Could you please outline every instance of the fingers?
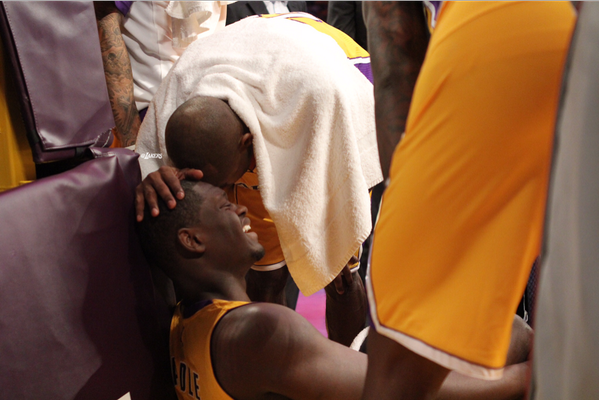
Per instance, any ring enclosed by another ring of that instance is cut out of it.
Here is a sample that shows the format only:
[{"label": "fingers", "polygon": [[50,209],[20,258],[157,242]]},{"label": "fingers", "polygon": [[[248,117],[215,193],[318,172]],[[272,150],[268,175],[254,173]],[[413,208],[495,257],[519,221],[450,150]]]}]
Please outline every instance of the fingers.
[{"label": "fingers", "polygon": [[136,218],[138,222],[142,221],[144,213],[145,203],[150,207],[151,215],[155,217],[159,215],[158,200],[159,196],[166,204],[169,209],[173,209],[176,205],[176,199],[180,200],[184,198],[184,192],[180,183],[181,179],[194,180],[201,180],[204,173],[200,170],[187,168],[179,170],[173,167],[167,166],[162,166],[156,171],[149,174],[136,188],[135,200]]},{"label": "fingers", "polygon": [[357,256],[352,256],[347,264],[341,271],[341,272],[345,278],[347,285],[351,287],[354,283],[354,277],[351,271],[351,269],[357,265],[359,260],[355,257]]},{"label": "fingers", "polygon": [[181,170],[180,169],[179,173],[182,177],[179,179],[194,180],[200,180],[202,179],[204,174],[201,170],[188,168],[185,168]]},{"label": "fingers", "polygon": [[[157,171],[148,175],[144,181],[148,180],[158,194],[165,202],[170,210],[176,206],[176,201],[173,196],[173,192],[178,199],[184,199],[184,192],[181,186],[178,175],[179,171],[173,167],[163,166]],[[146,198],[147,203],[151,205],[151,203]]]},{"label": "fingers", "polygon": [[175,193],[179,199],[183,199],[184,195],[179,179],[177,177],[177,171],[174,167],[162,166],[159,170],[151,173],[136,187],[135,200],[136,218],[138,222],[142,221],[144,213],[145,203],[150,207],[151,215],[155,217],[159,215],[158,200],[158,196],[163,199],[170,209],[175,208],[176,201],[171,192],[171,190]]},{"label": "fingers", "polygon": [[[356,265],[359,261],[356,256],[352,256],[349,261],[344,267],[340,273],[334,278],[333,282],[337,293],[341,295],[345,293],[345,287],[346,285],[351,288],[354,282],[353,275],[351,271],[351,267]],[[344,281],[343,277],[345,279],[345,283]]]},{"label": "fingers", "polygon": [[136,216],[137,222],[141,222],[143,219],[145,202],[144,199],[143,188],[143,184],[141,183],[136,187],[135,192],[135,202]]},{"label": "fingers", "polygon": [[159,215],[159,211],[157,199],[157,195],[155,189],[149,181],[145,180],[141,183],[142,188],[143,200],[149,205],[150,211],[151,216],[155,217]]},{"label": "fingers", "polygon": [[342,277],[343,276],[341,272],[339,275],[335,277],[333,281],[335,288],[336,292],[341,295],[344,294],[345,290]]}]

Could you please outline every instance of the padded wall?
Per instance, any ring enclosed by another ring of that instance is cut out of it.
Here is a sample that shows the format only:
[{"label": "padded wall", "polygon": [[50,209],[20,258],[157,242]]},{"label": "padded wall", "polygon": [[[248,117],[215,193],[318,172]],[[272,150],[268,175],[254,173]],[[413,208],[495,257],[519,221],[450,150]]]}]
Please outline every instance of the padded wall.
[{"label": "padded wall", "polygon": [[149,270],[141,252],[134,230],[133,200],[135,187],[141,178],[136,154],[124,149],[94,150],[98,157],[71,170],[0,194],[0,399],[117,399],[129,392],[132,399],[166,398],[171,385],[168,368],[168,313],[162,300],[154,292]]}]

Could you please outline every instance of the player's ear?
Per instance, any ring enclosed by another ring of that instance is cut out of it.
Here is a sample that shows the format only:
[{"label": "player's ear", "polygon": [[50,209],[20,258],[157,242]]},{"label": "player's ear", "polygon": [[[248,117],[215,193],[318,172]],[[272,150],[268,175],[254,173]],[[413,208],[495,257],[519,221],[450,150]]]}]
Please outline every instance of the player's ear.
[{"label": "player's ear", "polygon": [[203,255],[205,251],[205,246],[202,234],[198,229],[194,228],[181,228],[178,232],[178,240],[180,245],[189,253],[199,256]]},{"label": "player's ear", "polygon": [[253,135],[249,132],[247,132],[243,134],[240,141],[240,147],[243,149],[247,148],[251,146],[253,142]]}]

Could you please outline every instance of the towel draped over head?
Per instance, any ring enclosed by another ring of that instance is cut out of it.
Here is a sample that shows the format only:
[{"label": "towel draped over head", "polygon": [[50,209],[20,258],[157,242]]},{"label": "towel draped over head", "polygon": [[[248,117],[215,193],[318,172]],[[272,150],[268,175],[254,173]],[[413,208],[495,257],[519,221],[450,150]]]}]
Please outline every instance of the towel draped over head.
[{"label": "towel draped over head", "polygon": [[370,201],[368,189],[382,180],[376,142],[373,89],[372,84],[347,58],[345,54],[333,39],[308,25],[285,19],[250,17],[191,44],[164,80],[151,103],[139,133],[136,151],[141,154],[163,154],[162,158],[139,158],[144,176],[168,162],[164,137],[165,128],[169,118],[179,105],[196,96],[212,96],[226,101],[248,127],[252,134],[260,190],[264,205],[276,226],[287,265],[302,294],[309,295],[321,289],[333,280],[371,231]]}]

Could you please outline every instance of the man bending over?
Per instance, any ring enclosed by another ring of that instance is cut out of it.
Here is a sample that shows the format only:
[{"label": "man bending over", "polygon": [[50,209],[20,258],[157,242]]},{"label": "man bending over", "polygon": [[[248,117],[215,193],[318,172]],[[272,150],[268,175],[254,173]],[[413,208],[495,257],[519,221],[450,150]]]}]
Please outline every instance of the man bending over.
[{"label": "man bending over", "polygon": [[[142,172],[148,176],[138,188],[138,220],[143,217],[144,197],[154,216],[159,212],[154,203],[157,193],[173,207],[183,194],[172,166],[188,171],[184,176],[200,178],[219,187],[230,187],[230,201],[249,207],[248,216],[266,251],[263,259],[255,263],[248,275],[248,293],[252,300],[285,303],[283,290],[289,273],[305,296],[327,287],[327,326],[330,338],[347,345],[364,326],[366,318],[365,291],[358,275],[349,273],[348,263],[370,233],[372,225],[368,190],[382,180],[377,152],[372,85],[368,78],[368,54],[346,35],[308,14],[294,13],[245,19],[190,45],[165,79],[150,106],[137,143]],[[160,154],[162,158],[151,158],[150,154]]]},{"label": "man bending over", "polygon": [[[367,356],[325,338],[300,315],[281,305],[266,303],[251,303],[246,293],[245,276],[252,265],[263,256],[264,250],[251,230],[245,207],[231,203],[223,190],[204,182],[181,181],[186,195],[173,210],[168,209],[162,200],[158,200],[160,215],[149,219],[149,211],[137,228],[147,259],[161,269],[172,279],[180,301],[172,318],[170,342],[172,377],[179,399],[312,399],[360,399],[366,376]],[[524,396],[528,364],[521,363],[506,367],[504,376],[500,381],[486,382],[451,373],[439,393],[438,399],[516,399]],[[520,319],[514,325],[517,339],[510,350],[515,363],[526,358],[529,335]]]}]

